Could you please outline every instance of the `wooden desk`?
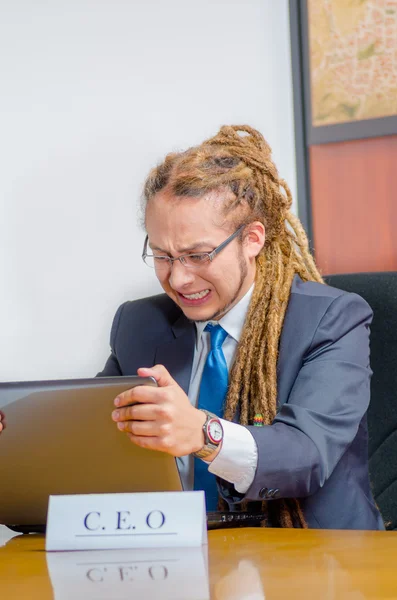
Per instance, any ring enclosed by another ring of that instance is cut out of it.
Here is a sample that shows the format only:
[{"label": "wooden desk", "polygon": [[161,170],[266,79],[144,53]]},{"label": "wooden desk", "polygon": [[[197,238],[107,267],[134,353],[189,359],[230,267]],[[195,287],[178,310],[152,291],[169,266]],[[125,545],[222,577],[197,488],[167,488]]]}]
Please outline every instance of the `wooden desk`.
[{"label": "wooden desk", "polygon": [[[307,530],[236,529],[209,531],[209,580],[212,599],[221,600],[265,599],[270,600],[318,600],[330,600],[397,599],[397,534],[393,532],[363,532]],[[35,535],[14,537],[0,551],[0,596],[2,600],[14,599],[45,600],[54,597],[47,567],[43,536]],[[122,597],[137,598],[132,587],[125,587],[126,593],[122,596],[106,595],[109,600]],[[188,591],[190,574],[186,573],[183,584]],[[144,600],[163,597],[147,593]],[[190,597],[182,591],[180,598]],[[93,594],[92,598],[106,597]],[[85,600],[90,600],[90,596],[85,595]]]}]

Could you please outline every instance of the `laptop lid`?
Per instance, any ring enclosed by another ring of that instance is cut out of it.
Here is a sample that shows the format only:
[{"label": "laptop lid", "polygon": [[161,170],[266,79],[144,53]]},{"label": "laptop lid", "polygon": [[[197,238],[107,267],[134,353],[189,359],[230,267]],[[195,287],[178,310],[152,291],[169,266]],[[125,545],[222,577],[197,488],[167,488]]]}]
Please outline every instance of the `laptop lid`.
[{"label": "laptop lid", "polygon": [[[0,523],[7,525],[42,526],[46,522],[48,499],[49,495],[125,492],[180,491],[182,487],[175,459],[167,454],[141,448],[133,444],[125,433],[119,431],[111,418],[115,397],[120,393],[143,382],[143,377],[111,377],[104,378],[50,381],[0,383],[0,407],[5,414],[7,426],[0,436]],[[153,378],[145,378],[144,383],[148,385],[157,385]]]}]

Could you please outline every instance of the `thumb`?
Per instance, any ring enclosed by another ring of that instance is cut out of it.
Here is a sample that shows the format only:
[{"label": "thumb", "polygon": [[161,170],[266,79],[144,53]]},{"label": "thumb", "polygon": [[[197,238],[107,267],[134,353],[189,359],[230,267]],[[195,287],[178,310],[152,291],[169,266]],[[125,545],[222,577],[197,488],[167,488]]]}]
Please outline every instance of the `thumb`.
[{"label": "thumb", "polygon": [[172,385],[176,385],[176,383],[167,370],[163,365],[155,365],[154,367],[148,368],[139,368],[137,372],[139,376],[146,377],[153,377],[156,381],[159,387],[167,387]]}]

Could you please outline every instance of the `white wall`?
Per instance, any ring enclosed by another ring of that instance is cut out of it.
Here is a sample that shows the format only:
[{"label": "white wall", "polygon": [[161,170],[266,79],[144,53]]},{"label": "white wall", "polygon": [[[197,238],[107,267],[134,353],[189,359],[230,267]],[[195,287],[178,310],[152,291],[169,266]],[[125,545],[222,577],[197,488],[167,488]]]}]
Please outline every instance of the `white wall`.
[{"label": "white wall", "polygon": [[220,125],[247,123],[261,130],[271,144],[281,175],[296,189],[288,13],[288,0],[24,0],[0,1],[0,380],[90,376],[101,369],[108,354],[108,338],[113,315],[120,302],[160,291],[153,274],[139,259],[144,235],[137,222],[137,209],[142,183],[149,169],[169,151],[188,147],[215,133]]}]

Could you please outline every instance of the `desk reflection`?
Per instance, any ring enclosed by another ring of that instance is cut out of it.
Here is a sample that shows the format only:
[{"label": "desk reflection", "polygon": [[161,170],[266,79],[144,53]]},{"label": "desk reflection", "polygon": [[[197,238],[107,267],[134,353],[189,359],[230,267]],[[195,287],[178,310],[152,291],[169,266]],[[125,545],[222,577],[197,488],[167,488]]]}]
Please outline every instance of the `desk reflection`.
[{"label": "desk reflection", "polygon": [[[283,544],[283,534],[272,531],[256,533],[242,530],[217,536],[210,548],[210,567],[211,596],[212,600],[279,600],[291,597],[295,599],[320,598],[324,600],[363,600],[382,596],[373,593],[387,590],[388,598],[397,598],[397,578],[394,585],[380,575],[381,560],[374,574],[374,562],[380,560],[378,556],[371,555],[371,564],[365,565],[368,555],[361,552],[361,541],[366,537],[360,532],[355,532],[350,536],[345,536],[343,532],[334,532],[323,534],[328,538],[326,544],[321,543],[321,532],[317,542],[310,532],[311,544],[304,544],[304,536],[296,536],[296,543]],[[216,561],[216,573],[211,567]],[[261,537],[261,543],[255,536]]]},{"label": "desk reflection", "polygon": [[115,600],[142,597],[146,600],[161,598],[163,600],[209,600],[207,546],[201,548],[113,550],[109,551],[47,552],[47,566],[53,588],[55,600],[94,600],[110,599]]},{"label": "desk reflection", "polygon": [[234,569],[217,581],[214,587],[214,600],[265,600],[265,596],[260,571],[252,561],[248,560],[240,560],[235,569]]},{"label": "desk reflection", "polygon": [[[359,590],[355,589],[350,577],[332,557],[324,555],[320,570],[313,569],[306,565],[308,571],[303,582],[302,575],[296,570],[293,577],[289,576],[292,571],[283,569],[282,574],[277,572],[277,568],[272,561],[274,571],[264,565],[260,566],[249,560],[240,560],[229,572],[214,583],[211,598],[215,600],[278,600],[290,597],[292,592],[294,598],[308,598],[315,597],[324,600],[363,600],[367,599]],[[319,595],[309,595],[307,591],[317,589]]]}]

